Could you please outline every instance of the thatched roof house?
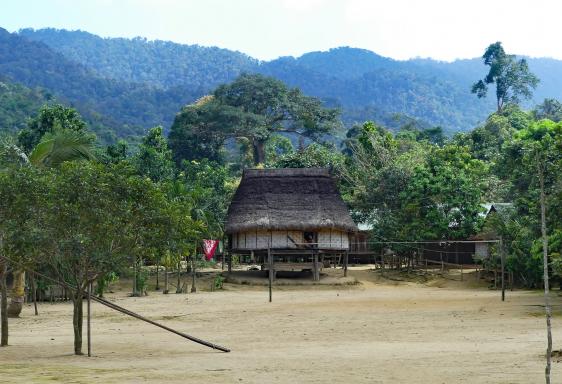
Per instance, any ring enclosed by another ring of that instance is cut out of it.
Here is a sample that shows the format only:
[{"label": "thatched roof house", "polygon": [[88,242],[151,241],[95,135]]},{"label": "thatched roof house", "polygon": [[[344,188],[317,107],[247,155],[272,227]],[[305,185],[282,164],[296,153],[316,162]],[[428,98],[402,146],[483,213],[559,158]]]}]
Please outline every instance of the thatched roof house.
[{"label": "thatched roof house", "polygon": [[231,249],[252,250],[272,248],[279,249],[300,248],[308,243],[316,245],[318,249],[349,249],[349,234],[357,229],[328,169],[314,168],[300,168],[298,169],[249,169],[244,171],[241,182],[234,196],[228,211],[225,232],[230,235]]}]

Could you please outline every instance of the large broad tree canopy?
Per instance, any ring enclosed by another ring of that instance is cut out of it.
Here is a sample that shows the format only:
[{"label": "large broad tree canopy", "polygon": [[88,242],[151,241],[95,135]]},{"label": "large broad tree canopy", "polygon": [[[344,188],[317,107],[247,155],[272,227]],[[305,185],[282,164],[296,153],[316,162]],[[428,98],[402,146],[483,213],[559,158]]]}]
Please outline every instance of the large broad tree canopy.
[{"label": "large broad tree canopy", "polygon": [[[218,87],[212,95],[184,108],[176,118],[170,134],[170,145],[174,150],[176,161],[183,159],[191,159],[195,156],[203,156],[210,159],[220,159],[219,152],[226,140],[244,138],[250,141],[253,148],[254,164],[265,163],[265,144],[277,133],[300,136],[314,140],[318,140],[335,129],[339,124],[339,111],[323,107],[319,99],[304,95],[298,88],[289,88],[282,82],[273,78],[255,74],[243,74],[232,83]],[[184,150],[189,148],[189,154]]]}]

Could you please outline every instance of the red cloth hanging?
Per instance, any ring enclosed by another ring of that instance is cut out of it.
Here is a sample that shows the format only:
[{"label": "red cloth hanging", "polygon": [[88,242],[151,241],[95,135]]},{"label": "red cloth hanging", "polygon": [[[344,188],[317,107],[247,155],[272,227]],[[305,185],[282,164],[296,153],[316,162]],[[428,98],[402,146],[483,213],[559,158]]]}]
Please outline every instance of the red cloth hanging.
[{"label": "red cloth hanging", "polygon": [[219,240],[203,240],[203,250],[207,261],[211,260],[213,257],[217,247],[219,243]]}]

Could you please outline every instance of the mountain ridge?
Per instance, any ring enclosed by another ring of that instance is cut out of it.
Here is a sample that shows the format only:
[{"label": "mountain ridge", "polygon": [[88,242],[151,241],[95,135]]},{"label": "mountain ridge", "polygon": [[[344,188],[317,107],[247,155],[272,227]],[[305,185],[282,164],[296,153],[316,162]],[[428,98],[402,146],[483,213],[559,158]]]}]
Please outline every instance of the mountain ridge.
[{"label": "mountain ridge", "polygon": [[[406,60],[395,60],[365,49],[345,47],[309,52],[297,57],[287,56],[268,61],[261,61],[243,53],[222,48],[193,45],[141,38],[103,38],[84,31],[56,30],[52,29],[23,29],[14,34],[0,29],[0,75],[31,88],[45,88],[55,93],[57,97],[79,108],[105,116],[118,137],[139,135],[148,127],[161,124],[167,128],[181,107],[212,91],[217,85],[231,81],[242,73],[259,73],[277,78],[323,100],[327,106],[340,107],[344,121],[348,126],[371,119],[391,128],[398,128],[403,120],[395,116],[406,116],[409,121],[419,121],[422,126],[441,126],[449,134],[470,129],[482,122],[494,109],[493,97],[481,100],[469,92],[471,84],[485,75],[487,69],[479,58],[465,59],[449,62],[418,58]],[[542,80],[529,107],[547,97],[562,99],[562,60],[528,58],[530,67]]]}]

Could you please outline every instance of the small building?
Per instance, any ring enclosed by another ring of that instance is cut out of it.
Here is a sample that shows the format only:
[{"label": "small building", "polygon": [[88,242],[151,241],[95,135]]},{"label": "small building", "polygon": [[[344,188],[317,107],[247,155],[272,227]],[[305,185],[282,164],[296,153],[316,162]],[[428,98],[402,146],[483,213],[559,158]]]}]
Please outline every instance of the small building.
[{"label": "small building", "polygon": [[[512,213],[514,208],[512,203],[488,203],[483,205],[486,211],[484,215],[484,223],[481,232],[471,237],[471,240],[497,240],[499,236],[495,233],[495,229],[492,226],[492,220],[497,217],[503,222],[507,221]],[[475,257],[481,260],[490,257],[490,243],[483,242],[475,244]]]},{"label": "small building", "polygon": [[350,246],[350,235],[358,231],[328,169],[318,168],[286,168],[284,169],[248,169],[243,172],[242,179],[228,210],[225,231],[229,238],[229,253],[244,257],[248,257],[254,262],[262,265],[262,269],[269,269],[268,251],[272,255],[275,271],[286,270],[312,270],[316,280],[324,261],[330,258],[346,256]]}]

